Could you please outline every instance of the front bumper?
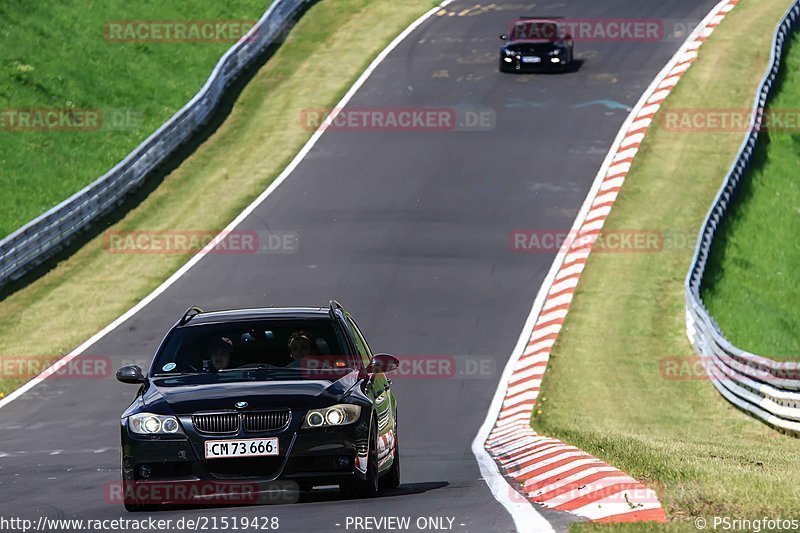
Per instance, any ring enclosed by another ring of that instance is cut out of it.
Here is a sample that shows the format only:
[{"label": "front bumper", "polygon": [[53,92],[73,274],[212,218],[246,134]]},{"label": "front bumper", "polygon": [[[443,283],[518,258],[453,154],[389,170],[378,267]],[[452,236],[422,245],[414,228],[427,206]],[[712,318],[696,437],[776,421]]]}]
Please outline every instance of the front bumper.
[{"label": "front bumper", "polygon": [[[569,63],[566,57],[556,57],[544,56],[540,57],[541,61],[537,63],[523,61],[523,56],[509,56],[501,55],[499,59],[500,70],[507,72],[539,72],[566,69]],[[559,61],[554,61],[556,59]]]},{"label": "front bumper", "polygon": [[[361,464],[360,458],[365,457],[369,433],[369,414],[353,424],[331,428],[299,429],[300,420],[280,433],[241,434],[224,437],[200,434],[194,431],[191,422],[180,417],[186,436],[165,438],[147,437],[131,434],[124,419],[121,427],[123,492],[126,503],[149,505],[164,503],[180,504],[203,503],[218,500],[228,504],[239,503],[235,497],[239,495],[243,504],[268,502],[285,503],[297,500],[299,490],[316,485],[335,485],[365,475],[355,466]],[[275,436],[278,440],[279,455],[267,457],[204,459],[204,443],[208,440],[266,438]],[[210,499],[209,494],[222,497]]]}]

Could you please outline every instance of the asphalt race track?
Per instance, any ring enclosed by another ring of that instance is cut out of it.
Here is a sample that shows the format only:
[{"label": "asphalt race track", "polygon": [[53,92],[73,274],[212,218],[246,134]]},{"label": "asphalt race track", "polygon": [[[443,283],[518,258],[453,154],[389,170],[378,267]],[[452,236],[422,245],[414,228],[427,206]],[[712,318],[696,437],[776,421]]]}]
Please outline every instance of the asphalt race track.
[{"label": "asphalt race track", "polygon": [[[490,111],[492,126],[482,131],[328,131],[294,172],[238,229],[297,233],[300,245],[296,253],[210,254],[148,306],[89,350],[90,354],[112,356],[115,368],[124,362],[149,360],[165,332],[190,304],[214,309],[278,305],[324,305],[334,297],[355,315],[375,350],[406,356],[446,356],[485,362],[479,375],[395,379],[403,459],[402,488],[374,500],[340,501],[336,490],[319,490],[293,505],[168,510],[157,514],[161,519],[188,516],[279,516],[282,531],[344,531],[348,516],[452,517],[455,531],[511,531],[514,523],[483,482],[470,445],[483,420],[501,373],[555,253],[514,253],[508,243],[512,230],[568,231],[627,112],[682,41],[675,37],[652,42],[577,42],[574,49],[581,64],[576,71],[554,75],[500,74],[497,69],[498,37],[517,15],[563,15],[574,18],[638,18],[680,20],[692,27],[713,7],[713,0],[568,0],[561,4],[495,0],[494,7],[463,12],[477,2],[457,1],[446,9],[455,15],[433,16],[391,53],[350,103],[351,108],[412,109],[427,107]],[[110,518],[128,516],[121,505],[106,502],[103,488],[119,479],[119,416],[136,389],[107,379],[49,379],[0,411],[0,509],[5,516]],[[571,518],[550,512],[545,516],[561,527]]]}]

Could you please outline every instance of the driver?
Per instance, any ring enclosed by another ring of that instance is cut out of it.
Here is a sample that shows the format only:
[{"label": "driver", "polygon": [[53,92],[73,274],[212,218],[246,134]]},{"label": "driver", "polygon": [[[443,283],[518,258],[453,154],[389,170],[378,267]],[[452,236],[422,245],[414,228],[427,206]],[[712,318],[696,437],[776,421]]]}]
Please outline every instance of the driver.
[{"label": "driver", "polygon": [[213,368],[218,371],[228,368],[230,365],[233,352],[233,344],[231,340],[226,337],[218,337],[213,343],[211,347],[211,360]]},{"label": "driver", "polygon": [[302,358],[314,355],[315,350],[314,349],[315,345],[311,334],[303,330],[299,330],[291,334],[288,342],[289,354],[293,364],[299,364]]}]

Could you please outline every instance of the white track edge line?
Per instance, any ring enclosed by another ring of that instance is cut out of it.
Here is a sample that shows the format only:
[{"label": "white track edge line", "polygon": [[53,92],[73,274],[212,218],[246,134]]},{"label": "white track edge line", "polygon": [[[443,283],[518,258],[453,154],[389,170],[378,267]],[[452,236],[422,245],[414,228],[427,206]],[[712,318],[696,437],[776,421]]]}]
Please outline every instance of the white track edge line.
[{"label": "white track edge line", "polygon": [[[549,522],[546,529],[533,529],[525,522],[528,509],[533,510],[533,504],[512,500],[509,492],[516,492],[500,472],[497,464],[483,445],[488,439],[490,433],[499,415],[506,389],[512,373],[528,342],[551,287],[568,251],[567,242],[559,251],[544,281],[541,285],[514,349],[505,367],[486,417],[471,446],[482,473],[494,496],[513,516],[519,532],[532,531],[552,531]],[[572,226],[570,235],[576,233],[585,221],[587,215],[605,177],[632,123],[659,85],[668,75],[688,46],[702,34],[709,21],[730,1],[721,0],[696,27],[653,80],[629,114],[619,131]],[[527,498],[520,494],[519,500]]]},{"label": "white track edge line", "polygon": [[[168,289],[202,259],[206,255],[202,249],[159,286],[138,303],[94,335],[32,379],[11,393],[0,401],[1,409],[33,388],[77,356],[84,352],[145,307]],[[329,120],[333,121],[336,117],[389,54],[423,23],[441,9],[455,0],[444,0],[439,6],[432,8],[422,15],[389,43],[370,64],[333,109]],[[326,129],[328,123],[324,121],[291,162],[271,184],[224,229],[210,242],[216,242],[220,235],[224,235],[233,230],[277,189],[281,184],[296,168],[315,145]]]}]

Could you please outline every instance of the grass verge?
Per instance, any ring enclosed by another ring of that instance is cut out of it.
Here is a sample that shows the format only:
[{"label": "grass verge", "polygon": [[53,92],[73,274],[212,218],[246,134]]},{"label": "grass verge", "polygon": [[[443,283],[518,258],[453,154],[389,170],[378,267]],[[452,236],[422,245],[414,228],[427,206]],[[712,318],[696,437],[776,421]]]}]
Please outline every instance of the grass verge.
[{"label": "grass verge", "polygon": [[[99,177],[117,163],[191,98],[202,86],[219,58],[237,40],[232,32],[238,26],[231,24],[227,33],[203,42],[137,42],[114,40],[109,23],[138,20],[155,22],[187,20],[253,22],[262,15],[271,2],[262,0],[233,0],[225,2],[208,2],[203,0],[141,1],[110,0],[92,3],[90,9],[80,0],[9,0],[0,4],[0,50],[0,159],[3,169],[0,175],[0,237],[5,236]],[[96,114],[96,125],[70,132],[58,126],[37,131],[24,126],[18,129],[19,111],[32,110],[89,110]]]},{"label": "grass verge", "polygon": [[[776,122],[774,128],[760,137],[754,164],[741,183],[737,197],[716,238],[708,265],[702,293],[703,300],[728,338],[741,348],[779,360],[800,360],[800,312],[800,268],[800,240],[800,183],[797,178],[800,173],[800,131],[795,124],[785,123],[785,130]],[[784,69],[768,112],[775,119],[796,115],[800,107],[800,43],[795,39],[791,43],[784,60]]]},{"label": "grass verge", "polygon": [[[724,400],[704,378],[688,379],[663,372],[664,362],[693,354],[684,329],[684,284],[699,227],[741,143],[744,133],[702,133],[669,131],[661,126],[662,109],[641,149],[606,225],[607,232],[641,229],[685,236],[684,245],[667,247],[659,253],[595,254],[590,258],[555,350],[543,384],[541,414],[532,422],[537,432],[558,437],[587,451],[657,488],[671,522],[666,525],[602,526],[611,529],[695,530],[694,517],[722,515],[744,518],[793,515],[800,493],[800,472],[794,467],[800,448],[800,441],[780,434],[743,414]],[[792,2],[788,0],[743,0],[701,49],[700,57],[667,100],[666,108],[737,109],[750,107],[769,59],[770,43],[775,25]],[[579,524],[574,529],[590,529],[601,526]]]},{"label": "grass verge", "polygon": [[[226,122],[140,204],[109,230],[118,231],[145,230],[221,230],[269,185],[298,152],[313,132],[301,126],[302,110],[332,108],[383,47],[426,10],[438,3],[431,0],[411,0],[399,3],[392,0],[324,0],[313,6],[293,29],[285,43],[245,88]],[[185,256],[152,254],[116,254],[105,251],[101,234],[45,275],[0,302],[0,360],[26,359],[44,354],[47,360],[69,351],[142,299],[189,258]],[[0,393],[6,393],[23,383],[26,378],[0,375]],[[42,335],[42,326],[46,323],[47,335]],[[226,194],[208,194],[223,189]]]}]

